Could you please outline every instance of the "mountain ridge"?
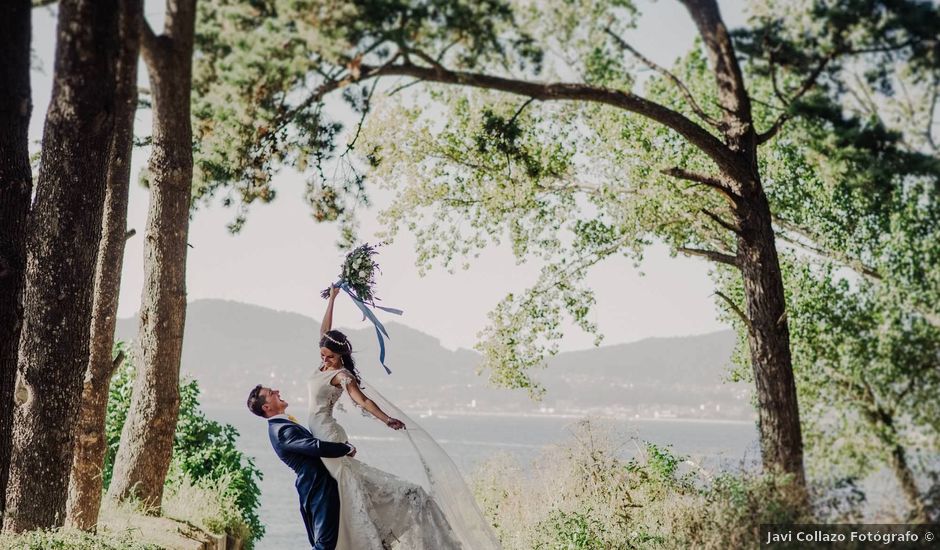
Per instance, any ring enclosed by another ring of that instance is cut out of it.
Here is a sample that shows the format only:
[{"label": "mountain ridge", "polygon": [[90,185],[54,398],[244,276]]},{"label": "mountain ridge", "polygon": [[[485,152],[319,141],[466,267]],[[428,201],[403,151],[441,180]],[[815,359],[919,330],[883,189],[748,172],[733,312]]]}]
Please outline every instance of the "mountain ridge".
[{"label": "mountain ridge", "polygon": [[[521,412],[542,411],[643,417],[670,416],[741,419],[753,417],[746,385],[722,383],[735,341],[732,331],[677,337],[650,337],[633,342],[560,353],[546,361],[547,367],[529,373],[547,389],[542,402],[533,402],[523,391],[489,387],[485,376],[476,376],[481,354],[465,348],[445,349],[438,338],[393,320],[385,324],[389,334],[386,362],[394,372],[387,377],[377,360],[378,349],[373,327],[336,327],[346,332],[354,346],[354,356],[368,385],[372,380],[387,397],[408,410],[438,409],[497,412]],[[199,299],[188,304],[181,372],[198,380],[207,406],[241,406],[249,389],[259,382],[277,387],[294,401],[305,401],[307,374],[319,364],[319,322],[302,314],[222,299]],[[117,320],[116,339],[132,342],[137,332],[136,316]]]}]

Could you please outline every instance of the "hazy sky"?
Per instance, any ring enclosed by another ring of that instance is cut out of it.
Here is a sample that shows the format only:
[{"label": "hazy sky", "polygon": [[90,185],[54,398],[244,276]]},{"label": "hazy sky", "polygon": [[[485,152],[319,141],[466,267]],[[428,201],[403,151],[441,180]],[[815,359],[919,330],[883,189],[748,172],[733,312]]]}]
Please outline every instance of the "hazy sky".
[{"label": "hazy sky", "polygon": [[[282,174],[274,178],[279,197],[270,205],[253,205],[246,225],[239,235],[230,235],[225,228],[235,213],[218,205],[197,211],[191,223],[187,275],[188,299],[217,298],[235,300],[321,318],[324,304],[318,293],[337,276],[342,257],[335,247],[337,227],[313,222],[303,201],[304,180],[301,174]],[[382,249],[379,262],[383,271],[376,291],[385,304],[402,308],[406,314],[397,320],[439,338],[445,347],[471,347],[486,322],[486,315],[507,292],[522,290],[536,280],[538,265],[517,265],[507,246],[493,247],[471,263],[471,269],[451,275],[441,269],[419,278],[414,265],[413,239],[403,234],[395,243]],[[653,336],[687,335],[723,329],[717,318],[706,262],[700,260],[670,257],[663,246],[650,247],[640,273],[624,258],[611,259],[592,269],[587,282],[596,291],[598,302],[591,315],[606,337],[605,344],[622,343]],[[695,30],[685,8],[672,0],[638,3],[644,15],[638,28],[627,37],[634,46],[659,63],[669,65],[691,45]],[[149,193],[135,183],[138,172],[150,152],[139,148],[134,154],[128,225],[139,233],[127,243],[118,315],[128,317],[137,312],[143,280],[143,240]],[[34,107],[30,136],[33,151],[37,151],[50,92],[55,40],[55,8],[33,9],[34,72],[32,80]],[[380,228],[375,215],[391,198],[373,191],[374,209],[361,212],[361,239],[375,242],[374,233]],[[337,303],[336,324],[343,326],[364,326],[357,311],[346,299]],[[592,346],[592,338],[571,326],[561,346],[564,351]],[[743,22],[742,0],[720,2],[729,27]],[[162,20],[163,2],[147,1],[146,14],[151,23]],[[149,135],[149,113],[138,113],[136,134]]]}]

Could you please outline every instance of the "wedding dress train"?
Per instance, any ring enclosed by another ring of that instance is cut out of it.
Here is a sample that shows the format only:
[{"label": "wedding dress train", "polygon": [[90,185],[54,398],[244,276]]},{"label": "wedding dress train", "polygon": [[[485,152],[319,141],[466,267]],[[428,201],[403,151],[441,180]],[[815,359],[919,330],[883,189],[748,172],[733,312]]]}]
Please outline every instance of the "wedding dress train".
[{"label": "wedding dress train", "polygon": [[[452,462],[426,433],[370,387],[368,393],[385,411],[405,421],[407,428],[406,433],[428,478],[432,495],[420,486],[368,465],[354,458],[324,458],[323,463],[337,482],[341,500],[339,533],[337,550],[382,550],[386,549],[443,550],[455,549],[476,550],[499,547]],[[313,436],[325,441],[346,442],[348,438],[345,430],[333,417],[334,407],[344,391],[330,383],[338,373],[342,381],[347,377],[343,370],[314,371],[308,382],[310,412],[308,423]],[[434,494],[437,486],[449,494]],[[423,446],[429,446],[431,450],[422,453]],[[420,446],[415,440],[425,440]]]}]

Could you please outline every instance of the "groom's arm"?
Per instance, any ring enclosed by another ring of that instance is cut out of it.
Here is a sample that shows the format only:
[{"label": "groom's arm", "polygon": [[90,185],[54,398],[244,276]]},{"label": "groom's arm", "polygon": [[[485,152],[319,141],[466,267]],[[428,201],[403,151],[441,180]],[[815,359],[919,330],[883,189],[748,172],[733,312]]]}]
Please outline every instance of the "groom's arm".
[{"label": "groom's arm", "polygon": [[350,453],[353,448],[352,446],[344,443],[325,442],[308,435],[298,428],[293,426],[286,426],[278,432],[278,437],[282,450],[313,457],[326,458],[336,458],[345,456]]}]

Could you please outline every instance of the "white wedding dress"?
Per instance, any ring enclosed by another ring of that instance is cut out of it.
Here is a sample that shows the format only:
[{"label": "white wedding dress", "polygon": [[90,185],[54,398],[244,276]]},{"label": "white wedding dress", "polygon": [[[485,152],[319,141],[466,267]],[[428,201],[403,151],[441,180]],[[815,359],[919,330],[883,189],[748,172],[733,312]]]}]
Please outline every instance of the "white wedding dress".
[{"label": "white wedding dress", "polygon": [[[433,493],[436,479],[445,480],[438,488],[451,494],[434,499],[422,487],[372,467],[354,458],[323,458],[323,463],[337,482],[341,501],[339,532],[337,550],[382,550],[386,549],[431,550],[498,548],[498,543],[473,501],[470,494],[449,458],[442,458],[436,454],[447,456],[431,438],[384,399],[376,398],[374,388],[370,387],[369,396],[389,414],[404,420],[407,426],[406,432],[418,431],[418,438],[425,436],[434,450],[423,456],[411,433],[407,434],[426,473]],[[316,370],[308,380],[309,428],[314,436],[324,441],[344,442],[348,440],[346,432],[333,416],[334,407],[351,377],[343,370]],[[341,387],[333,386],[330,381],[339,374]],[[444,463],[443,469],[430,465]]]}]

